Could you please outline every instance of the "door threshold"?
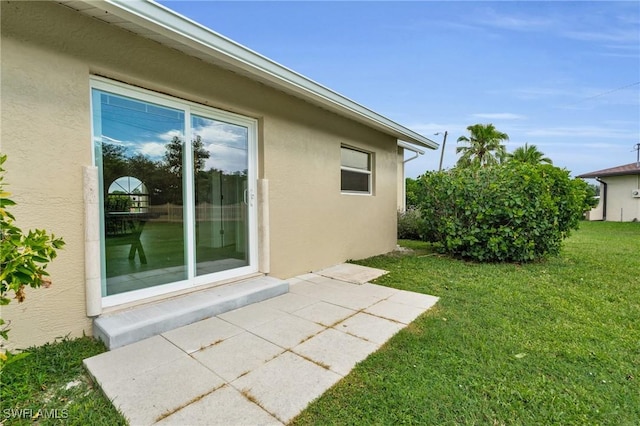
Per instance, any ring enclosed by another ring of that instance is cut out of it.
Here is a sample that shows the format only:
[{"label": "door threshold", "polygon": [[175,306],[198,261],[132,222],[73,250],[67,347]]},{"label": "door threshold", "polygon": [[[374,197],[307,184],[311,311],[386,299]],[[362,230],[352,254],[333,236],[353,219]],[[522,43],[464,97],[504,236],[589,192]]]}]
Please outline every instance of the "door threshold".
[{"label": "door threshold", "polygon": [[248,305],[287,293],[289,289],[289,283],[273,277],[262,276],[252,278],[204,289],[163,300],[109,313],[104,313],[95,319],[93,323],[93,335],[103,341],[110,350],[154,336],[176,328],[180,327]]}]

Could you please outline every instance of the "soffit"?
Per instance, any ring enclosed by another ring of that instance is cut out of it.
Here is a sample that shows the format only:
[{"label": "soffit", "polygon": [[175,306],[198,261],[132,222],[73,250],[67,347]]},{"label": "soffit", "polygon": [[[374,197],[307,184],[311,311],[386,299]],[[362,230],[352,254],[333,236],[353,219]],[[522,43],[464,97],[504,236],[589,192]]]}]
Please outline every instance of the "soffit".
[{"label": "soffit", "polygon": [[129,0],[57,0],[57,2],[84,14],[121,28],[217,66],[227,69],[343,116],[393,136],[399,140],[430,149],[438,149],[437,143],[343,96],[338,93],[303,76],[165,7],[152,1],[146,0],[133,1]]}]

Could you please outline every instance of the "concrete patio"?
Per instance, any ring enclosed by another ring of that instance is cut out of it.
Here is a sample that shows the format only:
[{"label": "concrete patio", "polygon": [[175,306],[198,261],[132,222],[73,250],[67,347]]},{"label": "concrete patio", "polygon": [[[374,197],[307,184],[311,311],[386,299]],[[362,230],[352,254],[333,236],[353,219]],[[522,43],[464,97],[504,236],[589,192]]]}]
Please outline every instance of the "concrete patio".
[{"label": "concrete patio", "polygon": [[437,297],[374,285],[367,282],[386,272],[354,265],[339,265],[329,269],[291,279],[288,293],[163,333],[85,360],[86,367],[107,396],[132,425],[251,425],[288,423],[310,403],[351,371],[354,366],[383,345],[386,341],[437,302]]}]

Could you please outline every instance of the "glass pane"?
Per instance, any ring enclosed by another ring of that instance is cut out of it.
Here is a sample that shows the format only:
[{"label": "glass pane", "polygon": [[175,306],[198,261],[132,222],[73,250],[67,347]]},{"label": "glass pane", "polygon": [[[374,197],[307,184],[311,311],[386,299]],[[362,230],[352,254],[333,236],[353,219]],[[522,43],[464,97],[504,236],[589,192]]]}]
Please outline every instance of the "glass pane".
[{"label": "glass pane", "polygon": [[93,89],[94,139],[97,151],[97,161],[100,167],[102,188],[104,240],[103,263],[104,275],[103,296],[111,295],[187,279],[183,210],[183,184],[182,167],[185,114],[181,111]]},{"label": "glass pane", "polygon": [[368,193],[370,192],[369,188],[370,174],[351,171],[345,170],[341,170],[341,191],[363,192]]},{"label": "glass pane", "polygon": [[341,163],[342,167],[356,168],[363,170],[370,170],[369,163],[369,159],[370,155],[367,153],[347,148],[341,147]]},{"label": "glass pane", "polygon": [[194,115],[192,115],[192,146],[194,153],[194,172],[196,213],[196,275],[203,275],[248,265],[248,207],[247,203],[248,163],[248,128]]}]

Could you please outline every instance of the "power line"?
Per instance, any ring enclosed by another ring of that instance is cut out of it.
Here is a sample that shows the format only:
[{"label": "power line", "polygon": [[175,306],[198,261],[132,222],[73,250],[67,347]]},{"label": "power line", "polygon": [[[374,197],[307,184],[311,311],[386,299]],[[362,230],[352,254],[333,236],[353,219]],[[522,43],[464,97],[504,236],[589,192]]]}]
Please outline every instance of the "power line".
[{"label": "power line", "polygon": [[623,86],[607,91],[588,97],[584,98],[573,103],[566,106],[568,106],[575,105],[584,102],[607,95],[612,93],[632,87],[638,85],[640,85],[640,81],[639,81]]}]

